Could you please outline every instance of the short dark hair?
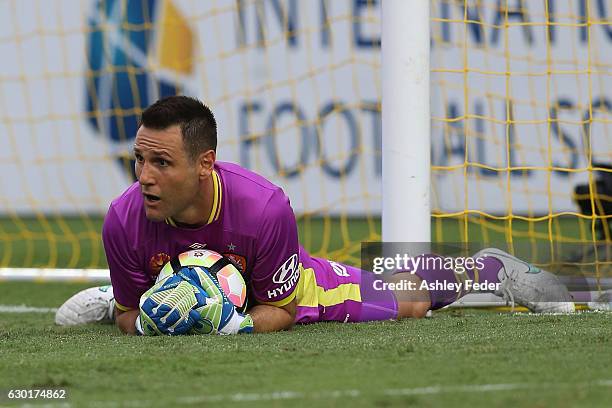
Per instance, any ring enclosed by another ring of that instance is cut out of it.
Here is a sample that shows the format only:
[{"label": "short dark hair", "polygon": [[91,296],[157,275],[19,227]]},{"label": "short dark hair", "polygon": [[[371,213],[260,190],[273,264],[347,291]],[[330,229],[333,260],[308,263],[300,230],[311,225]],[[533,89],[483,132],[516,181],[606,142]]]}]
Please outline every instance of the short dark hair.
[{"label": "short dark hair", "polygon": [[212,111],[198,99],[186,96],[171,96],[159,100],[150,106],[142,113],[139,125],[156,130],[162,130],[175,125],[179,125],[181,130],[185,150],[189,157],[192,161],[196,160],[199,154],[208,150],[216,150],[217,144],[217,125]]}]

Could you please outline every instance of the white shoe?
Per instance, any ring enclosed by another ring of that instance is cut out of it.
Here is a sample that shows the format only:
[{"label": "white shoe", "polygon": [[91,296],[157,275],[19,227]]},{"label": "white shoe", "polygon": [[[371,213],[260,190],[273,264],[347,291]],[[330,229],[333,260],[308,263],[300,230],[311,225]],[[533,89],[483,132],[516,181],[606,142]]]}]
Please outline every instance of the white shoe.
[{"label": "white shoe", "polygon": [[69,326],[97,322],[112,322],[114,318],[115,303],[112,286],[108,285],[98,287],[88,288],[77,293],[70,298],[57,310],[55,318],[56,324],[63,326]]},{"label": "white shoe", "polygon": [[491,256],[500,261],[503,265],[498,274],[500,285],[495,294],[511,301],[512,306],[516,303],[523,305],[533,312],[538,313],[571,313],[576,310],[571,296],[565,285],[553,274],[532,265],[496,248],[481,249],[473,258]]}]

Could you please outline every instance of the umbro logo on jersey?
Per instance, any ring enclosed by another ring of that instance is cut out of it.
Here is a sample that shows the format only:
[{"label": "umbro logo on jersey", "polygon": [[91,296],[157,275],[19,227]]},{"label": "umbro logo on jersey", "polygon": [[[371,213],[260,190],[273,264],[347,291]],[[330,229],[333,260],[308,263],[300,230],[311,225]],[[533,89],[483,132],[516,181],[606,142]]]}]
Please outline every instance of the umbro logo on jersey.
[{"label": "umbro logo on jersey", "polygon": [[195,243],[192,244],[188,247],[194,250],[202,249],[206,248],[207,244]]},{"label": "umbro logo on jersey", "polygon": [[284,262],[275,273],[272,279],[274,283],[282,284],[290,280],[298,271],[298,254],[294,254]]}]

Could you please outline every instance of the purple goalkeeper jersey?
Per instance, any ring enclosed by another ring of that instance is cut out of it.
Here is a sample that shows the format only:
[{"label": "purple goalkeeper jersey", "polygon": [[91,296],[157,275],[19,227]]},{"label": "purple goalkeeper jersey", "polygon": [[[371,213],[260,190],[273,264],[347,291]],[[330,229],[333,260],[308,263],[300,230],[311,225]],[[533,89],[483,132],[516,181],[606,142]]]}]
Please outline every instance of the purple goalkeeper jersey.
[{"label": "purple goalkeeper jersey", "polygon": [[311,257],[298,243],[297,225],[289,200],[281,189],[257,174],[231,163],[216,162],[213,174],[213,208],[207,224],[197,228],[181,228],[170,219],[163,222],[154,222],[146,219],[142,194],[138,183],[134,183],[119,197],[112,202],[104,222],[102,235],[117,307],[122,310],[138,309],[140,296],[153,285],[163,265],[176,255],[189,250],[206,248],[223,254],[240,265],[246,281],[249,304],[260,303],[283,306],[297,298],[296,323],[307,323],[322,321],[342,321],[349,322],[387,319],[396,317],[397,305],[391,292],[372,293],[371,287],[372,275],[357,268],[320,258]]},{"label": "purple goalkeeper jersey", "polygon": [[146,219],[142,193],[138,182],[134,183],[119,197],[112,202],[105,219],[102,234],[117,308],[125,310],[138,308],[140,296],[153,285],[163,265],[176,255],[191,249],[206,248],[228,256],[241,266],[252,300],[261,303],[283,306],[294,298],[300,274],[300,254],[296,221],[288,198],[280,188],[258,175],[237,165],[224,162],[217,162],[212,173],[214,190],[213,210],[208,224],[197,228],[179,228],[170,218],[164,222],[154,222]]}]

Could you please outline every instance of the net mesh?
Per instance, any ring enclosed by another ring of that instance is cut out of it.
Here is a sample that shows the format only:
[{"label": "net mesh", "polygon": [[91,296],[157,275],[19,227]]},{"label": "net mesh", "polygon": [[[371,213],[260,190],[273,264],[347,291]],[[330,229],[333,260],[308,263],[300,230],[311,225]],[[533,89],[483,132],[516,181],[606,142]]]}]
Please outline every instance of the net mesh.
[{"label": "net mesh", "polygon": [[[214,110],[219,124],[219,158],[253,169],[282,186],[291,199],[298,218],[301,242],[314,254],[357,264],[361,240],[380,240],[381,163],[380,1],[213,0],[204,2],[146,0],[21,2],[13,0],[0,2],[0,92],[0,216],[0,266],[105,267],[100,235],[102,219],[110,200],[120,194],[134,178],[130,150],[141,110],[160,97],[180,93],[198,96]],[[431,2],[432,165],[432,237],[437,241],[524,242],[528,244],[595,243],[610,239],[605,208],[610,205],[610,195],[605,188],[612,161],[611,119],[612,103],[612,5],[607,0],[520,1],[488,0],[459,1],[435,0]]]},{"label": "net mesh", "polygon": [[611,61],[610,56],[610,3],[601,1],[530,2],[520,1],[440,1],[432,3],[434,27],[432,45],[444,50],[432,52],[433,91],[436,95],[434,104],[433,136],[437,137],[438,155],[434,154],[434,192],[439,195],[434,217],[437,236],[442,238],[449,229],[447,220],[452,218],[461,241],[502,241],[513,245],[547,246],[560,257],[564,243],[596,243],[610,239],[608,224],[610,196],[606,186],[609,182],[611,157],[610,110]]}]

